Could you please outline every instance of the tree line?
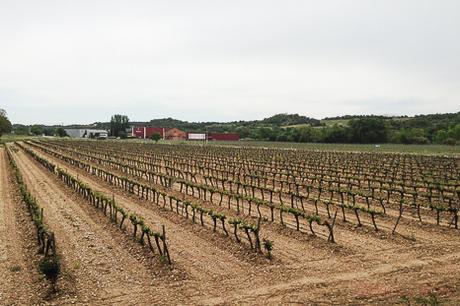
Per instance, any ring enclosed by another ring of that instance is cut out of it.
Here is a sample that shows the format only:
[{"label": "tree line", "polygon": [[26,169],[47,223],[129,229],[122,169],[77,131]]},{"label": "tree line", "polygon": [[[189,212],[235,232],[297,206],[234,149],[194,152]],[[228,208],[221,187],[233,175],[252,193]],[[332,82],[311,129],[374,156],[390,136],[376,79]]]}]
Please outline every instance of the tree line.
[{"label": "tree line", "polygon": [[[292,142],[343,143],[365,143],[442,144],[455,145],[460,143],[460,111],[459,113],[422,115],[411,117],[404,116],[394,117],[377,116],[373,115],[346,116],[327,118],[322,121],[297,114],[278,114],[261,120],[224,122],[190,122],[169,118],[152,120],[148,122],[131,122],[127,116],[118,114],[112,116],[109,122],[97,122],[91,128],[109,129],[111,136],[123,138],[127,137],[127,131],[131,125],[144,125],[162,127],[174,127],[189,132],[212,132],[223,133],[227,132],[238,133],[242,139],[264,140],[269,141]],[[27,126],[23,125],[14,125],[14,133],[20,135],[29,135],[66,136],[63,127],[38,125]],[[11,124],[2,109],[0,113],[0,134],[11,132]]]},{"label": "tree line", "polygon": [[347,143],[390,143],[413,144],[428,144],[432,143],[454,145],[460,143],[460,112],[451,114],[443,114],[421,115],[413,117],[404,116],[394,117],[379,116],[373,115],[346,116],[330,118],[322,121],[295,114],[278,114],[261,120],[247,121],[238,121],[225,123],[213,122],[202,122],[198,123],[182,121],[170,118],[151,120],[149,124],[153,126],[174,127],[193,132],[204,132],[205,128],[209,132],[229,132],[238,133],[242,139],[248,139],[287,142]]},{"label": "tree line", "polygon": [[344,143],[390,143],[413,144],[428,144],[432,143],[441,144],[455,145],[460,143],[460,115],[452,119],[440,122],[433,119],[413,120],[409,119],[407,122],[375,117],[367,117],[352,119],[345,124],[324,125],[317,127],[310,126],[292,127],[275,127],[261,126],[253,128],[249,128],[239,127],[234,130],[239,133],[241,138],[249,138],[259,140],[290,142]]}]

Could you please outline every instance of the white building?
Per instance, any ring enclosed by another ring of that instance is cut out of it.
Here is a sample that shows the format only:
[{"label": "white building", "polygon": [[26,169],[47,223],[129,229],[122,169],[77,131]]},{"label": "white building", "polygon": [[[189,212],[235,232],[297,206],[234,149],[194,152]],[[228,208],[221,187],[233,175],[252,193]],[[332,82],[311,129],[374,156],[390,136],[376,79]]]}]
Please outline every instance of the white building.
[{"label": "white building", "polygon": [[65,128],[66,134],[72,138],[90,138],[103,139],[107,139],[108,137],[108,132],[107,130],[87,129],[66,129]]},{"label": "white building", "polygon": [[187,140],[206,140],[206,134],[202,133],[188,133],[187,138]]}]

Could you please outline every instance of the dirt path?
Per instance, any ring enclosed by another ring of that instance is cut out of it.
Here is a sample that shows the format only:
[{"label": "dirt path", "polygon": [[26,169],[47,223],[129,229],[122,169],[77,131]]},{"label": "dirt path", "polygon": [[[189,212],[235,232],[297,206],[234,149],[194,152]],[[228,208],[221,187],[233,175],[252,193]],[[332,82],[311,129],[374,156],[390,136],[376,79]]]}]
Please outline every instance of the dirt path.
[{"label": "dirt path", "polygon": [[[403,258],[396,264],[378,264],[364,271],[355,271],[336,274],[332,274],[313,271],[307,275],[299,273],[300,277],[290,281],[239,292],[234,292],[229,296],[224,296],[203,300],[203,305],[215,305],[222,304],[231,299],[236,303],[244,302],[249,304],[268,299],[275,303],[303,303],[328,304],[335,303],[340,304],[343,299],[337,293],[341,295],[353,293],[361,298],[368,296],[372,299],[367,299],[357,304],[368,304],[371,300],[373,304],[388,305],[388,295],[379,298],[379,294],[395,294],[399,288],[395,286],[395,281],[409,280],[412,275],[405,277],[404,273],[419,271],[423,272],[413,285],[417,283],[423,284],[428,288],[433,279],[430,279],[429,274],[442,273],[449,269],[450,263],[455,264],[460,263],[460,251],[437,258],[421,259],[414,258],[410,259]],[[438,287],[439,292],[447,288]],[[342,292],[346,289],[351,291],[347,293]],[[308,292],[308,297],[301,293]],[[313,287],[315,291],[311,292]],[[397,298],[397,295],[392,297]]]},{"label": "dirt path", "polygon": [[47,286],[37,271],[36,261],[39,259],[36,255],[37,247],[35,244],[35,238],[33,225],[26,212],[25,206],[21,208],[21,203],[13,184],[5,149],[0,146],[0,274],[2,279],[0,281],[0,304],[17,305],[32,304],[42,302],[42,296],[38,293]]},{"label": "dirt path", "polygon": [[[178,281],[175,288],[188,288],[184,282],[197,289],[182,292],[195,304],[258,304],[265,300],[270,304],[294,303],[299,304],[344,304],[348,303],[361,304],[386,304],[390,301],[397,302],[402,295],[425,294],[432,291],[441,295],[452,295],[457,289],[460,272],[458,268],[460,261],[458,250],[460,246],[460,236],[457,231],[446,229],[437,229],[430,225],[422,227],[410,222],[402,224],[406,232],[414,232],[416,242],[401,238],[390,239],[376,236],[369,228],[356,228],[348,223],[337,227],[337,234],[340,239],[340,246],[332,247],[313,237],[276,226],[270,226],[265,229],[274,241],[275,249],[275,259],[271,265],[255,265],[251,266],[250,262],[234,259],[234,252],[229,244],[215,247],[216,240],[212,244],[216,249],[209,248],[204,252],[187,249],[197,241],[201,244],[204,239],[213,239],[209,234],[202,231],[192,235],[188,232],[192,230],[189,224],[174,221],[170,216],[164,215],[148,202],[126,193],[105,183],[83,171],[72,167],[56,158],[35,149],[34,151],[52,161],[97,189],[106,192],[113,192],[121,204],[147,215],[153,222],[165,222],[174,229],[169,233],[172,249],[180,249],[175,258],[181,267],[187,263],[195,267],[183,267],[193,278],[188,281]],[[185,243],[184,239],[174,240],[177,234],[181,237],[188,234],[188,243],[181,249],[180,244]],[[391,226],[392,220],[383,220],[384,226]],[[227,263],[228,258],[233,258],[233,262]],[[220,264],[213,269],[215,262]],[[225,253],[227,257],[218,257]]]}]

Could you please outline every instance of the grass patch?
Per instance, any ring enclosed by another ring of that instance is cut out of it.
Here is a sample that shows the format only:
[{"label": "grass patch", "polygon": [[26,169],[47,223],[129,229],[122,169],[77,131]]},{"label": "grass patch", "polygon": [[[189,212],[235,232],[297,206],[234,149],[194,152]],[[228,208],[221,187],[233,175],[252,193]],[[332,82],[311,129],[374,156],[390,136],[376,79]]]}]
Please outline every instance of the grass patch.
[{"label": "grass patch", "polygon": [[333,119],[329,120],[321,120],[321,123],[326,125],[327,126],[332,126],[336,125],[343,126],[348,126],[350,119]]},{"label": "grass patch", "polygon": [[[23,135],[5,134],[0,137],[0,144],[8,143],[9,142],[22,141],[40,138],[41,137],[33,136]],[[41,138],[43,138],[42,136]]]}]

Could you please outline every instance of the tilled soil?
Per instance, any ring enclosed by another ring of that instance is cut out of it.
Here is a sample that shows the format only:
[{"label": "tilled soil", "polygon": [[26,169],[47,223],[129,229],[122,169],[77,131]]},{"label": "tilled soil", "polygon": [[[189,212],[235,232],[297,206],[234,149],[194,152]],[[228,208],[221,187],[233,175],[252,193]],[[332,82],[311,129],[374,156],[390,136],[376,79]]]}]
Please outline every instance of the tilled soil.
[{"label": "tilled soil", "polygon": [[[36,198],[44,211],[44,222],[55,235],[63,272],[59,282],[60,292],[53,302],[57,304],[78,303],[88,304],[97,303],[110,304],[115,302],[120,303],[125,302],[136,303],[145,301],[162,302],[163,296],[157,294],[157,290],[164,286],[162,276],[155,277],[151,267],[146,261],[145,256],[139,256],[143,251],[131,245],[126,245],[125,240],[116,234],[116,230],[105,220],[100,218],[95,211],[90,213],[82,201],[70,195],[39,166],[24,156],[24,152],[17,152],[16,159],[19,169],[25,174],[24,178],[29,190]],[[174,298],[170,301],[180,302]]]},{"label": "tilled soil", "polygon": [[[45,209],[45,220],[54,226],[65,266],[76,286],[71,298],[58,297],[56,304],[71,301],[99,304],[121,304],[133,302],[151,304],[160,303],[175,304],[226,305],[241,304],[376,304],[387,305],[405,301],[404,296],[414,301],[416,297],[434,294],[448,304],[456,305],[459,301],[460,259],[460,238],[458,230],[420,224],[405,219],[397,230],[405,236],[389,234],[394,218],[384,218],[379,221],[383,234],[376,234],[370,226],[357,228],[348,223],[338,222],[335,230],[337,245],[329,244],[320,237],[316,237],[274,224],[266,224],[263,228],[264,234],[274,241],[273,260],[259,258],[247,250],[247,246],[238,244],[233,240],[211,230],[194,224],[149,202],[128,194],[88,174],[42,152],[35,151],[89,184],[96,190],[115,195],[118,204],[145,217],[146,223],[156,226],[166,225],[173,266],[169,267],[153,264],[158,258],[147,256],[116,233],[116,229],[93,216],[97,211],[88,209],[87,204],[75,198],[69,190],[50,173],[21,151],[16,156],[20,167],[27,175],[31,190]],[[128,271],[136,276],[136,284],[122,282]],[[121,262],[122,270],[112,268],[115,264],[109,257],[115,258]],[[152,270],[153,265],[164,272],[157,275],[147,272]],[[103,275],[101,281],[89,271],[97,271]],[[82,263],[77,270],[71,268],[75,262]],[[88,276],[80,272],[87,267]],[[63,279],[64,286],[72,281]],[[74,229],[75,221],[79,230]]]},{"label": "tilled soil", "polygon": [[39,259],[36,253],[39,250],[35,243],[35,231],[26,210],[25,206],[21,201],[17,193],[17,187],[14,183],[12,173],[9,169],[8,162],[4,148],[0,148],[0,274],[1,278],[0,283],[0,304],[5,305],[27,305],[41,303],[44,297],[44,294],[47,290],[47,285],[39,274],[36,265]]}]

